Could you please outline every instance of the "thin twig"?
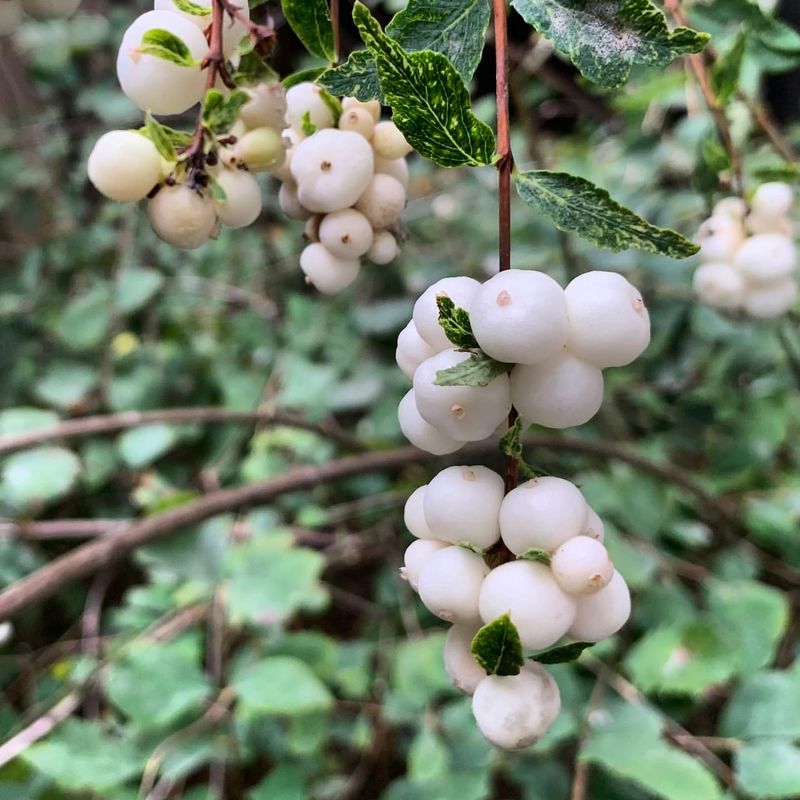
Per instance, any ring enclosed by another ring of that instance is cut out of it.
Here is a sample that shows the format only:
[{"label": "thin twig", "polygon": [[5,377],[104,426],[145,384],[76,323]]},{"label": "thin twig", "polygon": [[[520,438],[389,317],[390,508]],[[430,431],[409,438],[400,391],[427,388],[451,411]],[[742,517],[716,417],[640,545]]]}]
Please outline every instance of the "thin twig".
[{"label": "thin twig", "polygon": [[336,66],[339,62],[340,58],[341,40],[340,0],[330,0],[330,15],[333,33],[333,65]]},{"label": "thin twig", "polygon": [[590,762],[579,760],[580,752],[591,732],[591,717],[602,701],[605,691],[605,684],[598,678],[594,686],[585,710],[576,748],[576,760],[571,795],[571,800],[586,800],[589,784]]}]

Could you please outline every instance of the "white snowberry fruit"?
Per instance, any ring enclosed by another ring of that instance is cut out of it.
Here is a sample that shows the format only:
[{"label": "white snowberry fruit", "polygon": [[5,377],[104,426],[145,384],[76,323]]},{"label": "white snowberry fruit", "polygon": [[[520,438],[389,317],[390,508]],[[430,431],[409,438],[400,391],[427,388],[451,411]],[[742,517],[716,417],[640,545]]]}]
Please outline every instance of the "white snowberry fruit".
[{"label": "white snowberry fruit", "polygon": [[309,242],[314,243],[319,242],[319,230],[321,222],[323,218],[321,215],[313,215],[307,219],[304,228],[304,236]]},{"label": "white snowberry fruit", "polygon": [[433,539],[437,538],[431,532],[426,519],[424,509],[424,499],[428,485],[423,485],[415,490],[408,498],[404,507],[404,520],[406,527],[414,537],[424,539]]},{"label": "white snowberry fruit", "polygon": [[472,299],[470,310],[472,330],[481,349],[494,359],[508,363],[532,364],[540,362],[560,352],[565,346],[570,330],[564,291],[555,280],[541,272],[512,269],[498,273],[483,284]]},{"label": "white snowberry fruit", "polygon": [[552,554],[551,568],[556,581],[563,590],[570,594],[592,594],[606,586],[612,578],[614,569],[606,548],[599,542],[582,534],[567,541]]},{"label": "white snowberry fruit", "polygon": [[360,270],[360,263],[358,259],[340,259],[333,255],[320,243],[311,243],[303,250],[300,257],[300,266],[310,284],[323,294],[334,294],[340,292],[352,283],[358,275]]},{"label": "white snowberry fruit", "polygon": [[744,200],[738,197],[727,197],[719,201],[713,208],[713,216],[726,216],[741,223],[747,215],[747,205]]},{"label": "white snowberry fruit", "polygon": [[368,140],[372,138],[375,127],[375,122],[370,111],[362,107],[354,107],[343,111],[340,117],[338,126],[340,130],[352,131],[361,135]]},{"label": "white snowberry fruit", "polygon": [[436,551],[423,565],[419,575],[418,591],[423,604],[435,615],[449,622],[471,623],[476,624],[479,620],[478,600],[481,592],[481,584],[490,570],[481,557],[462,547],[452,546]]},{"label": "white snowberry fruit", "polygon": [[422,362],[416,371],[413,380],[417,408],[424,419],[447,436],[460,441],[478,441],[491,436],[510,411],[511,403],[508,375],[504,374],[498,375],[485,386],[442,386],[436,384],[438,373],[462,363],[471,357],[468,353],[449,348]]},{"label": "white snowberry fruit", "polygon": [[388,231],[377,231],[374,235],[373,242],[365,257],[375,264],[384,265],[392,262],[398,256],[400,249],[398,243],[394,235]]},{"label": "white snowberry fruit", "polygon": [[[208,14],[202,15],[183,11],[175,0],[155,0],[154,6],[156,10],[168,11],[179,15],[196,26],[201,31],[205,31],[212,22],[212,0],[192,0],[192,3],[208,9]],[[226,56],[230,56],[235,50],[238,44],[248,33],[247,27],[243,21],[226,15],[223,24],[223,51]],[[239,12],[249,19],[250,13],[248,4],[244,2],[236,2]]]},{"label": "white snowberry fruit", "polygon": [[276,129],[269,127],[259,127],[246,132],[233,146],[232,151],[236,158],[244,163],[251,171],[263,171],[275,169],[281,165],[285,158],[285,143],[280,134]]},{"label": "white snowberry fruit", "polygon": [[792,187],[787,184],[779,182],[768,182],[758,187],[752,199],[752,207],[757,215],[765,217],[780,217],[788,215],[794,202],[794,193]]},{"label": "white snowberry fruit", "polygon": [[375,156],[374,173],[387,174],[393,177],[401,183],[407,191],[409,184],[409,172],[408,165],[405,159],[385,159]]},{"label": "white snowberry fruit", "polygon": [[[180,15],[166,11],[149,11],[137,18],[124,34],[117,58],[117,76],[123,92],[142,110],[148,110],[157,115],[175,114],[182,113],[200,101],[204,94],[205,74],[200,68],[200,63],[206,55],[208,44],[202,32],[193,24]],[[141,52],[143,35],[152,30],[165,30],[182,40],[196,64],[188,67]]]},{"label": "white snowberry fruit", "polygon": [[697,240],[701,247],[699,255],[702,261],[715,262],[731,262],[745,237],[741,222],[726,215],[716,215],[703,222],[698,231]]},{"label": "white snowberry fruit", "polygon": [[770,233],[788,236],[792,234],[792,225],[790,219],[782,216],[778,217],[768,216],[763,215],[753,212],[746,218],[745,227],[750,234],[765,234]]},{"label": "white snowberry fruit", "polygon": [[302,141],[295,148],[291,162],[291,172],[298,186],[298,194],[303,205],[312,212],[328,213],[350,207],[357,201],[372,180],[374,163],[372,149],[367,141],[356,133],[334,129],[325,129]]},{"label": "white snowberry fruit", "polygon": [[471,652],[471,643],[479,627],[462,624],[455,624],[448,630],[444,644],[444,664],[445,670],[450,680],[455,687],[464,693],[469,695],[473,694],[479,683],[488,676],[486,672],[475,659]]},{"label": "white snowberry fruit", "polygon": [[518,631],[523,648],[538,650],[550,647],[567,633],[575,618],[576,601],[559,587],[548,567],[538,562],[519,560],[500,565],[491,571],[483,581],[479,601],[480,617],[487,624],[507,613]]},{"label": "white snowberry fruit", "polygon": [[414,389],[410,389],[401,400],[398,407],[398,421],[402,432],[411,444],[420,449],[434,455],[442,455],[454,452],[462,447],[464,443],[447,436],[438,430],[421,417],[416,405]]},{"label": "white snowberry fruit", "polygon": [[406,193],[401,183],[389,175],[380,173],[374,175],[367,187],[356,202],[355,207],[366,216],[373,228],[380,229],[385,228],[393,224],[401,215],[406,203]]},{"label": "white snowberry fruit", "polygon": [[417,539],[409,545],[404,554],[404,567],[401,571],[402,576],[407,580],[412,589],[418,590],[419,579],[420,573],[424,565],[434,553],[449,546],[447,543],[429,539]]},{"label": "white snowberry fruit", "polygon": [[755,283],[770,283],[789,276],[795,272],[797,265],[797,256],[794,243],[789,237],[776,233],[769,233],[753,236],[747,239],[737,252],[734,264],[751,281]]},{"label": "white snowberry fruit", "polygon": [[310,82],[302,82],[288,89],[286,93],[286,124],[298,132],[302,130],[304,117],[308,113],[308,120],[319,130],[330,128],[334,125],[334,113],[323,98],[321,88]]},{"label": "white snowberry fruit", "polygon": [[569,283],[564,292],[570,324],[570,331],[567,347],[574,355],[603,369],[628,365],[644,351],[650,342],[650,324],[649,315],[640,292],[619,273],[603,271],[592,271],[578,276]]},{"label": "white snowberry fruit", "polygon": [[413,320],[420,335],[432,347],[438,352],[452,346],[438,321],[439,315],[436,298],[441,295],[448,297],[454,302],[455,306],[469,311],[472,300],[480,287],[479,282],[469,277],[460,276],[444,278],[431,285],[416,301],[413,311]]},{"label": "white snowberry fruit", "polygon": [[498,516],[504,495],[504,483],[500,475],[483,466],[452,466],[441,471],[430,481],[423,500],[425,517],[433,537],[454,543],[466,542],[480,549],[487,549],[497,542],[500,536]]},{"label": "white snowberry fruit", "polygon": [[561,704],[558,686],[550,674],[539,664],[528,662],[522,668],[519,674],[514,676],[489,675],[484,678],[475,689],[472,702],[472,712],[480,731],[492,745],[505,750],[519,750],[533,745],[547,733],[558,716]]},{"label": "white snowberry fruit", "polygon": [[223,169],[215,177],[217,183],[225,194],[225,199],[215,202],[218,216],[222,222],[232,228],[238,228],[245,227],[253,223],[261,213],[262,205],[262,194],[258,181],[248,171]]},{"label": "white snowberry fruit", "polygon": [[320,241],[331,253],[340,258],[358,258],[365,254],[371,246],[373,241],[373,229],[366,217],[356,209],[344,209],[324,216],[320,225],[319,232]]},{"label": "white snowberry fruit", "polygon": [[210,198],[197,192],[185,185],[163,186],[149,202],[147,211],[149,220],[157,235],[171,245],[185,249],[194,249],[202,245],[216,234],[217,224],[217,214],[214,204]]},{"label": "white snowberry fruit", "polygon": [[575,618],[568,632],[570,637],[578,641],[596,642],[611,636],[623,627],[630,615],[631,607],[630,592],[620,573],[615,571],[611,580],[604,588],[594,594],[578,597]]},{"label": "white snowberry fruit", "polygon": [[699,265],[693,276],[693,288],[700,300],[714,307],[726,309],[735,309],[741,306],[745,295],[746,283],[742,273],[730,264],[713,262]]},{"label": "white snowberry fruit", "polygon": [[505,544],[516,555],[520,555],[531,549],[539,549],[551,552],[567,541],[581,534],[587,524],[588,506],[580,490],[572,482],[557,477],[547,476],[529,480],[521,484],[506,495],[501,504],[499,515],[500,534]]},{"label": "white snowberry fruit", "polygon": [[374,127],[372,142],[376,156],[390,160],[402,158],[408,155],[412,150],[399,128],[391,121],[378,122]]},{"label": "white snowberry fruit", "polygon": [[265,127],[281,130],[285,125],[286,105],[286,93],[281,83],[277,82],[268,83],[263,81],[255,86],[242,89],[251,99],[239,110],[239,118],[245,125],[249,129]]},{"label": "white snowberry fruit", "polygon": [[403,329],[398,336],[395,356],[397,364],[407,377],[413,380],[414,373],[421,363],[436,354],[433,350],[419,335],[413,322],[411,320]]},{"label": "white snowberry fruit", "polygon": [[95,144],[88,159],[88,176],[93,185],[108,198],[122,202],[133,202],[144,198],[160,181],[162,173],[162,159],[151,141],[137,132],[125,130],[113,130],[103,135]]},{"label": "white snowberry fruit", "polygon": [[379,121],[381,112],[381,103],[377,100],[361,101],[353,97],[346,97],[342,99],[342,108],[345,111],[355,108],[362,108],[368,111],[376,123]]},{"label": "white snowberry fruit", "polygon": [[305,220],[309,219],[312,215],[300,202],[298,197],[296,184],[292,180],[282,183],[278,193],[279,208],[289,217],[294,219]]},{"label": "white snowberry fruit", "polygon": [[761,319],[771,319],[782,315],[794,307],[798,297],[798,284],[794,278],[786,278],[773,283],[750,287],[745,297],[743,307],[750,316]]},{"label": "white snowberry fruit", "polygon": [[605,529],[603,521],[590,505],[588,507],[586,523],[581,531],[581,535],[589,537],[601,543],[604,543],[605,533]]},{"label": "white snowberry fruit", "polygon": [[557,429],[579,426],[589,421],[599,410],[602,404],[604,391],[603,375],[600,368],[565,351],[539,364],[531,365],[519,365],[513,368],[510,374],[510,381],[512,402],[526,422],[538,424]]}]

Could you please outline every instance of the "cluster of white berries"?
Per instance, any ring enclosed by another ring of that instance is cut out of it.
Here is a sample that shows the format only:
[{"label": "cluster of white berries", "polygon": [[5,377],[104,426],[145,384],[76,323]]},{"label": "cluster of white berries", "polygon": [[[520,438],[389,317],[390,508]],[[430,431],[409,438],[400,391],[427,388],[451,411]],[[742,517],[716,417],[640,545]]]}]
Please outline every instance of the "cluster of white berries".
[{"label": "cluster of white berries", "polygon": [[13,35],[21,25],[25,14],[37,19],[65,19],[73,15],[80,5],[81,0],[3,0],[0,4],[0,37]]},{"label": "cluster of white berries", "polygon": [[[399,335],[395,360],[414,385],[401,401],[397,415],[404,434],[414,445],[434,454],[450,453],[470,442],[488,438],[503,424],[513,404],[525,422],[558,429],[580,425],[593,418],[602,404],[604,389],[602,369],[627,365],[643,352],[650,340],[649,316],[640,292],[618,273],[592,271],[574,278],[565,289],[543,272],[510,269],[497,274],[482,284],[469,277],[444,278],[427,289],[415,303],[412,320]],[[439,324],[437,297],[448,296],[456,306],[468,311],[473,335],[482,352],[496,360],[513,366],[508,374],[500,374],[484,386],[438,386],[437,374],[470,358],[470,353],[454,347]]]},{"label": "cluster of white berries", "polygon": [[282,181],[279,197],[280,208],[290,217],[306,221],[305,233],[309,243],[301,254],[300,265],[309,283],[325,294],[337,293],[352,283],[358,275],[363,257],[379,265],[390,263],[399,252],[397,225],[407,200],[408,170],[405,158],[412,150],[393,121],[380,121],[381,107],[379,101],[361,102],[354,98],[343,98],[339,114],[338,103],[313,83],[301,83],[287,90],[287,122],[290,144],[284,164],[272,173]]},{"label": "cluster of white berries", "polygon": [[711,217],[703,223],[698,232],[702,264],[695,272],[693,280],[694,291],[703,303],[729,311],[742,310],[751,317],[765,319],[781,316],[793,307],[798,297],[798,284],[796,274],[798,259],[789,215],[794,201],[793,189],[784,183],[772,182],[760,185],[752,199],[752,210],[748,213],[747,205],[742,199],[734,197],[724,199],[715,206]]},{"label": "cluster of white berries", "polygon": [[[583,642],[595,642],[615,634],[630,617],[630,591],[621,575],[616,571],[603,544],[604,525],[575,485],[558,477],[534,478],[504,495],[504,481],[498,474],[483,466],[453,466],[442,471],[407,499],[404,515],[406,525],[416,539],[405,552],[404,575],[430,612],[452,624],[445,643],[445,668],[455,687],[473,696],[473,712],[480,730],[493,744],[506,749],[524,748],[542,737],[560,711],[559,691],[551,676],[540,665],[527,664],[517,676],[488,676],[472,655],[470,645],[479,628],[508,613],[524,648],[535,651],[548,649],[564,636]],[[490,569],[482,554],[500,541],[518,558]]]}]

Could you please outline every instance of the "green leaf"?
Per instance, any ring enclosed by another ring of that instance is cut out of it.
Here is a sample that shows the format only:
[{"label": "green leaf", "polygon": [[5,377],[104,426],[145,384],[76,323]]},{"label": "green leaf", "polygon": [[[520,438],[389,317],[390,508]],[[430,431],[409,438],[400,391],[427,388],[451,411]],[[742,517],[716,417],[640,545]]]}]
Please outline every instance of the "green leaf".
[{"label": "green leaf", "polygon": [[334,45],[333,32],[328,7],[326,0],[282,0],[282,8],[285,16],[290,26],[308,51],[312,54],[327,61],[334,61]]},{"label": "green leaf", "polygon": [[60,340],[71,349],[76,351],[91,350],[105,340],[110,321],[111,307],[110,291],[106,284],[98,284],[65,305],[58,318],[54,331]]},{"label": "green leaf", "polygon": [[675,258],[686,258],[698,252],[699,247],[677,232],[655,226],[613,200],[608,192],[582,178],[565,173],[541,170],[518,173],[515,182],[518,194],[530,206],[550,219],[560,230],[576,234],[602,248],[618,251],[634,248]]},{"label": "green leaf", "polygon": [[172,0],[173,5],[181,12],[194,16],[204,17],[211,14],[211,10],[210,6],[203,6],[193,2],[190,0]]},{"label": "green leaf", "polygon": [[700,52],[709,40],[709,35],[684,27],[669,29],[663,12],[648,0],[511,0],[511,4],[525,20],[554,42],[557,48],[568,54],[575,65],[586,78],[607,88],[619,88],[626,82],[634,64],[663,68],[679,55]]},{"label": "green leaf", "polygon": [[239,698],[238,710],[246,717],[273,715],[295,716],[328,709],[333,701],[327,688],[303,661],[290,656],[271,656],[241,668],[235,674],[233,684]]},{"label": "green leaf", "polygon": [[438,311],[438,321],[448,339],[458,348],[475,348],[479,347],[472,331],[469,314],[466,310],[456,307],[454,301],[446,295],[439,295],[436,299]]},{"label": "green leaf", "polygon": [[800,167],[796,165],[786,164],[758,167],[753,170],[753,177],[761,182],[768,182],[773,181],[791,183],[796,184],[800,184]]},{"label": "green leaf", "polygon": [[512,458],[519,459],[522,457],[523,448],[522,441],[522,419],[518,415],[513,424],[500,439],[499,447],[502,453]]},{"label": "green leaf", "polygon": [[98,380],[98,374],[88,366],[79,363],[63,362],[57,362],[47,369],[45,373],[34,383],[34,393],[38,399],[47,404],[65,410],[73,409],[83,403],[89,393],[95,386]]},{"label": "green leaf", "polygon": [[438,733],[429,725],[423,725],[413,740],[409,748],[407,763],[409,776],[412,781],[422,783],[436,779],[449,772],[451,759],[449,749]]},{"label": "green leaf", "polygon": [[[167,136],[173,148],[184,148],[191,144],[193,136],[189,133],[177,130],[157,121],[161,134]],[[137,129],[139,133],[154,141],[148,126]]]},{"label": "green leaf", "polygon": [[139,469],[152,463],[169,450],[177,441],[176,433],[174,428],[164,424],[151,424],[126,431],[118,438],[117,447],[120,456],[127,466],[134,469]]},{"label": "green leaf", "polygon": [[141,53],[153,56],[176,64],[180,66],[191,67],[200,65],[192,56],[188,46],[176,35],[166,30],[155,28],[149,30],[144,33],[139,49]]},{"label": "green leaf", "polygon": [[509,371],[513,365],[502,363],[491,358],[481,351],[470,354],[469,358],[452,367],[438,371],[435,384],[441,386],[487,386],[493,379]]},{"label": "green leaf", "polygon": [[479,166],[493,163],[495,143],[493,131],[472,114],[468,92],[454,67],[443,54],[431,52],[409,53],[383,32],[363,3],[355,2],[353,17],[364,42],[376,61],[381,88],[387,103],[392,107],[393,119],[411,145],[423,156],[444,167]]},{"label": "green leaf", "polygon": [[721,105],[727,105],[738,89],[744,56],[747,44],[747,37],[744,28],[739,33],[731,47],[719,56],[715,64],[711,75],[712,87]]},{"label": "green leaf", "polygon": [[314,82],[322,75],[328,71],[325,67],[315,67],[307,69],[301,70],[285,77],[281,80],[281,84],[287,89],[300,83],[307,82]]},{"label": "green leaf", "polygon": [[277,79],[277,75],[274,71],[263,58],[255,52],[249,52],[242,55],[236,70],[231,77],[234,82],[237,86],[251,86],[263,81],[272,81]]},{"label": "green leaf", "polygon": [[720,724],[720,731],[723,736],[744,739],[755,739],[765,737],[778,737],[794,740],[800,739],[800,667],[797,663],[790,671],[767,671],[758,673],[743,682],[735,691],[725,707]]},{"label": "green leaf", "polygon": [[581,642],[576,642],[553,648],[536,654],[530,657],[532,660],[542,664],[551,665],[565,663],[569,663],[577,660],[585,650],[593,646],[595,643]]},{"label": "green leaf", "polygon": [[302,773],[296,766],[288,764],[281,764],[272,769],[265,779],[249,791],[248,800],[304,800],[308,797]]},{"label": "green leaf", "polygon": [[512,622],[509,614],[505,614],[480,628],[473,639],[471,646],[471,651],[476,660],[489,674],[504,675],[518,675],[524,663],[521,642],[517,629]]},{"label": "green leaf", "polygon": [[747,796],[764,800],[793,800],[800,795],[800,748],[786,741],[766,739],[762,741],[747,744],[736,752],[734,760],[740,788]]},{"label": "green leaf", "polygon": [[63,447],[37,447],[36,448],[11,455],[3,466],[0,478],[0,492],[4,501],[16,507],[36,506],[57,500],[68,494],[75,484],[81,469],[80,459],[73,453]]},{"label": "green leaf", "polygon": [[301,127],[302,133],[306,136],[311,136],[316,132],[317,128],[315,124],[311,120],[310,112],[306,111],[303,116],[301,122]]},{"label": "green leaf", "polygon": [[143,267],[125,267],[118,272],[114,288],[114,304],[124,313],[132,313],[146,306],[162,287],[164,283],[164,276],[155,269]]},{"label": "green leaf", "polygon": [[530,548],[517,557],[523,560],[538,562],[550,567],[552,561],[550,553],[546,550],[535,548]]},{"label": "green leaf", "polygon": [[485,0],[409,0],[407,7],[399,12],[386,27],[386,31],[405,51],[419,51],[428,50],[441,53],[448,58],[465,83],[470,81],[480,61],[484,45],[486,30],[491,17],[489,3]]},{"label": "green leaf", "polygon": [[202,111],[203,120],[206,126],[215,133],[221,133],[227,131],[234,122],[242,106],[246,104],[250,99],[246,92],[237,89],[226,96],[220,91],[216,89],[210,89],[206,94],[203,102]]},{"label": "green leaf", "polygon": [[337,97],[352,96],[364,102],[376,99],[384,102],[375,61],[368,50],[359,50],[351,53],[346,62],[337,67],[326,70],[315,76],[316,83]]},{"label": "green leaf", "polygon": [[166,160],[171,162],[176,160],[176,152],[172,140],[165,127],[155,120],[151,113],[148,111],[145,117],[145,127],[147,131],[147,136],[153,143],[160,155]]},{"label": "green leaf", "polygon": [[0,412],[0,433],[2,437],[49,428],[59,423],[59,417],[55,412],[31,407],[18,407],[14,408],[7,408]]}]

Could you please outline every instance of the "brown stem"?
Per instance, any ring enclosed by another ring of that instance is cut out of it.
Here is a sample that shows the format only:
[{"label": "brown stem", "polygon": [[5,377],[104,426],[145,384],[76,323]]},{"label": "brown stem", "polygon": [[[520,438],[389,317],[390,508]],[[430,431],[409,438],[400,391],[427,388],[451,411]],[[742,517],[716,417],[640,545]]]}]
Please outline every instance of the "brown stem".
[{"label": "brown stem", "polygon": [[330,15],[333,33],[333,65],[335,66],[339,63],[341,43],[340,3],[339,0],[330,0]]},{"label": "brown stem", "polygon": [[774,149],[784,160],[793,165],[797,163],[797,156],[792,145],[782,132],[771,116],[767,108],[760,102],[743,91],[739,90],[736,95],[746,104],[754,119],[768,139]]}]

